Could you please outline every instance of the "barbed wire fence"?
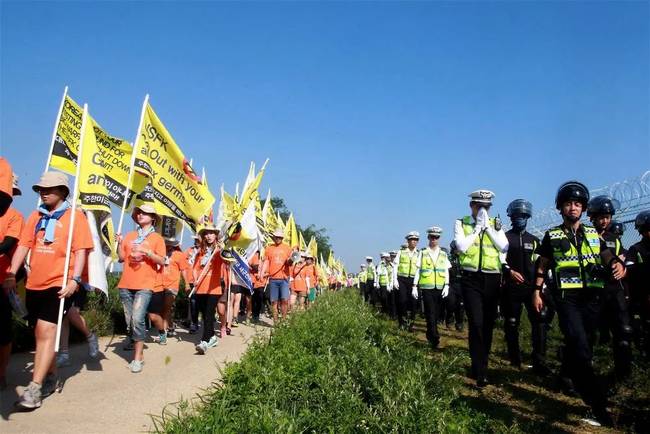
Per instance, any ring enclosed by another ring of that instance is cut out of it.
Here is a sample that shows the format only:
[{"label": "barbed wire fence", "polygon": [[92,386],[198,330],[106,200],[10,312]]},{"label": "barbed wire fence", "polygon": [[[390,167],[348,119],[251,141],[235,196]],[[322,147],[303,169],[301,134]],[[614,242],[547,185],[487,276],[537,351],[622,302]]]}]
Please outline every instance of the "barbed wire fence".
[{"label": "barbed wire fence", "polygon": [[[639,240],[639,235],[634,226],[634,220],[637,214],[644,210],[650,210],[650,169],[640,176],[590,191],[590,196],[607,195],[620,202],[620,207],[613,218],[624,225],[625,232],[622,237],[623,246],[627,248]],[[541,239],[546,231],[551,227],[557,225],[562,221],[559,213],[553,205],[535,213],[529,222],[528,231],[537,236]],[[583,218],[588,221],[585,213]]]}]

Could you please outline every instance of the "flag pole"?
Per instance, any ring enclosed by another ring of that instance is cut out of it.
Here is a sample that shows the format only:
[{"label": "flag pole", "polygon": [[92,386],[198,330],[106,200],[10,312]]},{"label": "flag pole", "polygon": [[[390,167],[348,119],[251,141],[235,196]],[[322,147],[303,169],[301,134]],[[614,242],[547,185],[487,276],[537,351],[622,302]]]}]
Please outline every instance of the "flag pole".
[{"label": "flag pole", "polygon": [[[144,119],[144,115],[149,98],[149,94],[146,94],[142,107],[141,114],[137,131],[133,144],[132,154],[128,179],[124,194],[124,200],[121,209],[117,231],[117,235],[121,235],[123,227],[124,216],[126,209],[130,192],[132,187],[136,155],[137,155],[138,140]],[[113,272],[114,262],[112,262],[111,265],[110,272]]]},{"label": "flag pole", "polygon": [[[227,287],[227,301],[226,324],[226,328],[229,322],[232,326],[232,318],[230,318],[231,314],[232,314],[231,309],[231,302],[230,297],[231,293],[232,279],[233,278],[232,273],[231,263],[229,263],[228,266],[228,278],[229,276]],[[222,339],[224,338],[222,335]]]},{"label": "flag pole", "polygon": [[[80,167],[79,160],[82,154],[86,122],[88,122],[88,105],[84,104],[79,146],[78,149],[78,159],[76,169],[72,200],[70,223],[69,226],[65,260],[64,265],[63,277],[61,286],[63,290],[66,288],[69,276],[69,269],[71,253],[73,232],[75,223],[77,206],[77,196],[79,192],[79,183]],[[60,338],[62,327],[63,314],[64,310],[65,298],[61,298],[59,304],[55,345],[54,351],[58,353],[60,344]],[[83,290],[83,288],[78,288],[78,290]]]},{"label": "flag pole", "polygon": [[201,273],[197,279],[195,280],[194,287],[190,293],[189,292],[188,298],[192,297],[196,291],[199,285],[207,273],[209,266],[211,266],[211,262],[214,255],[218,249],[217,248],[216,244],[215,243],[215,247],[211,253],[206,264],[201,271]]},{"label": "flag pole", "polygon": [[[184,221],[182,220],[181,219],[181,224],[182,226],[180,235],[179,240],[179,245],[182,246],[183,241],[184,237],[185,227],[186,226]],[[193,164],[193,159],[190,159],[190,166],[194,165]]]}]

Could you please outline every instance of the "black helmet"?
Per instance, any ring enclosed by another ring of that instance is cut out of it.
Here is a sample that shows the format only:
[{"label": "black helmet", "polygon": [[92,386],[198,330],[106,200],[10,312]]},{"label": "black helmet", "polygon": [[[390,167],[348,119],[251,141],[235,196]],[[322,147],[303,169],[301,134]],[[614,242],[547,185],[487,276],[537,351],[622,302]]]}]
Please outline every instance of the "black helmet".
[{"label": "black helmet", "polygon": [[511,217],[518,214],[525,215],[530,218],[532,215],[532,204],[528,201],[524,199],[516,199],[509,204],[507,208],[507,216]]},{"label": "black helmet", "polygon": [[619,204],[616,200],[608,196],[604,195],[600,195],[595,197],[589,201],[587,209],[587,215],[591,217],[599,215],[608,214],[613,216]]},{"label": "black helmet", "polygon": [[641,233],[650,230],[650,210],[640,212],[635,219],[635,228]]},{"label": "black helmet", "polygon": [[589,191],[585,185],[577,181],[568,181],[560,186],[557,192],[555,201],[557,210],[561,209],[563,203],[570,200],[580,201],[585,209],[586,208],[589,200]]},{"label": "black helmet", "polygon": [[623,223],[616,221],[612,221],[609,226],[608,229],[609,232],[617,236],[617,237],[621,237],[624,233],[625,229]]}]

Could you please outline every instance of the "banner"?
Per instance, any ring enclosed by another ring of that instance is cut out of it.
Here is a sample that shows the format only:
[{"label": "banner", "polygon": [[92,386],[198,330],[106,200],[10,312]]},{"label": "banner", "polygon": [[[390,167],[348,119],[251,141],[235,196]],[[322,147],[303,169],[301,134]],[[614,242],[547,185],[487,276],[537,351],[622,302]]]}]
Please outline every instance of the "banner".
[{"label": "banner", "polygon": [[[111,211],[110,203],[122,206],[128,181],[132,152],[132,148],[127,141],[109,135],[99,126],[93,118],[89,116],[84,137],[84,142],[80,159],[81,164],[79,186],[81,207],[87,210]],[[141,177],[135,177],[132,188],[129,192],[128,205],[132,200],[136,191],[143,190],[146,180]]]},{"label": "banner", "polygon": [[157,212],[161,215],[167,215],[185,221],[192,230],[196,232],[196,225],[214,204],[215,198],[203,184],[186,159],[181,150],[149,104],[147,102],[143,115],[143,120],[136,144],[137,154],[135,160],[135,170],[150,179],[149,186],[153,195]]},{"label": "banner", "polygon": [[102,291],[108,299],[108,284],[106,276],[106,271],[107,259],[104,253],[97,220],[93,211],[86,211],[85,213],[92,238],[93,244],[93,248],[89,253],[87,258],[88,284],[91,288],[96,288]]},{"label": "banner", "polygon": [[248,288],[253,294],[253,284],[250,275],[249,271],[250,267],[247,261],[243,258],[238,249],[232,249],[233,255],[235,261],[231,265],[232,270],[239,284]]},{"label": "banner", "polygon": [[76,174],[76,169],[81,131],[83,110],[73,99],[66,95],[64,101],[60,117],[57,125],[50,163],[50,166],[73,176]]}]

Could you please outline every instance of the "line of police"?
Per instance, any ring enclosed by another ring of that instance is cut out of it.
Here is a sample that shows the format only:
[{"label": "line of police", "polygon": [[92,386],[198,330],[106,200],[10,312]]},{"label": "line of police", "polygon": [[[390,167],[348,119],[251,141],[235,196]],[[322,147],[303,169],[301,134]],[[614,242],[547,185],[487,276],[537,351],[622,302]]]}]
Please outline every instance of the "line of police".
[{"label": "line of police", "polygon": [[[642,239],[625,251],[620,240],[622,225],[611,220],[616,211],[616,202],[605,195],[590,199],[588,190],[581,182],[569,181],[558,188],[555,202],[562,219],[561,224],[548,230],[541,241],[525,230],[532,213],[532,204],[524,199],[512,200],[507,209],[512,228],[504,233],[499,218],[490,218],[488,214],[494,195],[490,190],[478,190],[469,194],[471,214],[456,221],[450,254],[438,244],[443,229],[435,226],[427,230],[428,246],[418,251],[419,233],[410,231],[400,251],[381,252],[381,261],[376,267],[369,255],[356,280],[364,299],[372,304],[379,303],[384,312],[397,320],[401,328],[412,330],[416,312],[421,305],[427,326],[426,337],[434,349],[439,346],[438,321],[444,319],[449,328],[454,320],[457,331],[463,329],[463,306],[468,320],[471,375],[479,388],[488,384],[487,369],[494,325],[500,306],[510,363],[521,368],[522,361],[519,340],[520,317],[524,307],[531,325],[532,369],[537,375],[546,376],[552,373],[545,363],[547,333],[556,312],[564,338],[559,378],[566,391],[577,391],[591,410],[594,424],[611,425],[605,391],[595,374],[592,363],[596,332],[600,329],[601,341],[610,334],[615,366],[613,378],[620,381],[630,374],[633,340],[646,358],[650,353],[650,211],[642,211],[634,220]],[[581,219],[585,210],[593,225],[582,224]]]}]

